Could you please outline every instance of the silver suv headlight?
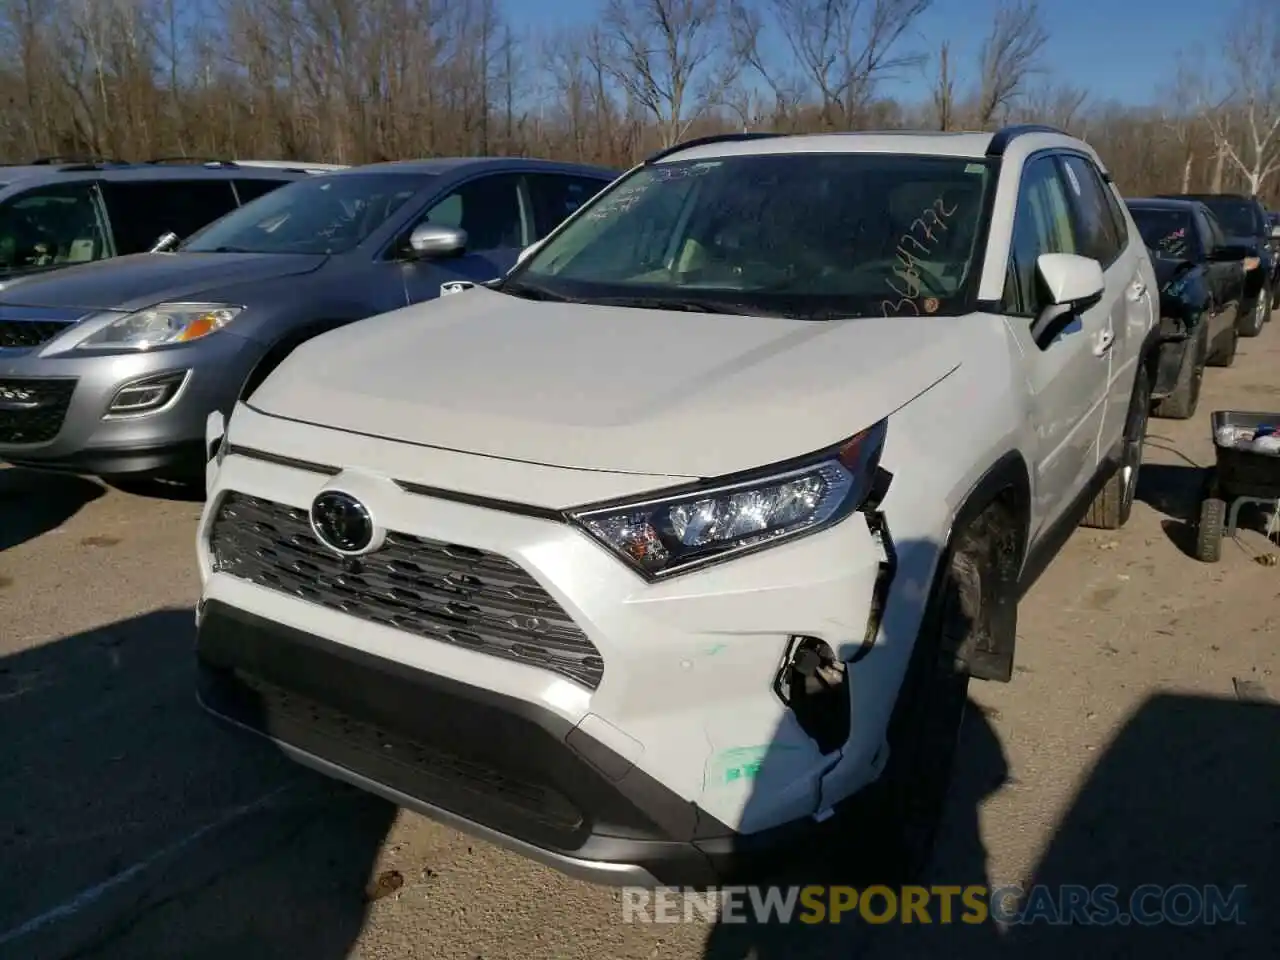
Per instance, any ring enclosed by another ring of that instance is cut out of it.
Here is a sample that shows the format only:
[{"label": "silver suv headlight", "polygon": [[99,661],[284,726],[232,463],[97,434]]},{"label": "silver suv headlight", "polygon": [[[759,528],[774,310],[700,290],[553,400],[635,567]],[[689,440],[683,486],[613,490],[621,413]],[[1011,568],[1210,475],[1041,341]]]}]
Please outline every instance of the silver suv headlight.
[{"label": "silver suv headlight", "polygon": [[835,525],[863,504],[873,489],[888,424],[881,421],[835,447],[794,463],[781,465],[735,481],[731,479],[646,501],[589,507],[567,514],[585,531],[651,581],[710,563],[748,553]]},{"label": "silver suv headlight", "polygon": [[162,303],[118,318],[97,330],[77,345],[77,349],[110,349],[131,348],[144,350],[159,346],[190,342],[217,332],[233,321],[244,310],[241,306],[213,303]]}]

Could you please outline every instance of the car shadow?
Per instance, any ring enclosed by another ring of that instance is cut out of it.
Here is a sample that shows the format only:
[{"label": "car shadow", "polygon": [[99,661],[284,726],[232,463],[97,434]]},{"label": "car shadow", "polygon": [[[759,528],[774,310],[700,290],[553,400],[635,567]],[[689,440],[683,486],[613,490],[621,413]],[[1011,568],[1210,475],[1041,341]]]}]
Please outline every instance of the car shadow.
[{"label": "car shadow", "polygon": [[5,730],[0,790],[0,839],[0,956],[23,959],[182,957],[186,960],[275,957],[335,960],[348,957],[363,925],[370,872],[396,811],[392,805],[317,775],[291,762],[267,743],[228,729],[201,711],[195,700],[192,610],[160,610],[0,659],[0,729]]},{"label": "car shadow", "polygon": [[[886,898],[879,896],[870,921],[855,908],[834,924],[820,914],[782,922],[755,917],[749,900],[728,920],[722,915],[705,940],[704,960],[802,960],[806,958],[1007,957],[1023,960],[1109,960],[1142,956],[1272,958],[1280,933],[1280,880],[1274,868],[1280,861],[1280,703],[1158,693],[1141,704],[1099,753],[1030,873],[1021,877],[991,876],[983,835],[1024,828],[1024,824],[994,822],[982,809],[996,792],[1017,781],[990,718],[972,704],[962,728],[948,800],[931,863],[912,880],[928,889],[981,887],[986,910],[964,910],[958,895],[948,923],[935,893],[927,922],[904,922],[901,910],[886,915]],[[790,869],[776,871],[756,882],[789,885],[884,882],[859,871],[858,842],[875,844],[877,822],[866,818],[846,823],[847,838],[812,849]],[[746,803],[769,804],[773,798],[750,796]]]},{"label": "car shadow", "polygon": [[107,478],[102,481],[108,486],[121,492],[142,498],[167,500],[181,502],[201,503],[206,499],[204,490],[202,485],[191,483],[182,483],[150,478]]},{"label": "car shadow", "polygon": [[40,472],[11,467],[0,469],[0,553],[39,537],[60,526],[86,505],[104,494],[104,488],[91,480],[75,475]]},{"label": "car shadow", "polygon": [[1210,468],[1199,466],[1189,460],[1182,463],[1144,463],[1139,472],[1136,498],[1162,515],[1161,529],[1178,550],[1188,557],[1196,557],[1196,527],[1205,484],[1210,475]]}]

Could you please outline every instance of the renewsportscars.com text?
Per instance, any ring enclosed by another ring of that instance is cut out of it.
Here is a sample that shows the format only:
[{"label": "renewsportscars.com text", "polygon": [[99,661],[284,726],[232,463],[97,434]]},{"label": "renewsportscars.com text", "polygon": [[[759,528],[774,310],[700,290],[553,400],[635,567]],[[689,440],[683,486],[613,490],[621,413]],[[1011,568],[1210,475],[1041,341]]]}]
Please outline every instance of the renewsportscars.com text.
[{"label": "renewsportscars.com text", "polygon": [[886,886],[725,887],[713,890],[687,890],[680,888],[622,888],[623,923],[682,923],[701,922],[773,924],[862,922],[873,924],[962,924],[1114,926],[1169,924],[1183,926],[1245,923],[1247,887],[1144,884],[1126,892],[1113,885],[1088,886],[1066,884],[1030,886],[911,886],[894,889]]}]

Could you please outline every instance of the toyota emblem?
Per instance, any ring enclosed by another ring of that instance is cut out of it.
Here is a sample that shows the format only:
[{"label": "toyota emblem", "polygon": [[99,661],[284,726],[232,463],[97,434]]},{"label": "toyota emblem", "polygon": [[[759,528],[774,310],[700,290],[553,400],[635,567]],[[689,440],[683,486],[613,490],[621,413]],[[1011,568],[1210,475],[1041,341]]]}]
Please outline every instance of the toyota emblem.
[{"label": "toyota emblem", "polygon": [[330,490],[321,493],[313,500],[310,510],[310,520],[313,531],[322,544],[337,553],[348,556],[352,556],[370,552],[380,546],[378,532],[368,509],[356,497],[342,491]]}]

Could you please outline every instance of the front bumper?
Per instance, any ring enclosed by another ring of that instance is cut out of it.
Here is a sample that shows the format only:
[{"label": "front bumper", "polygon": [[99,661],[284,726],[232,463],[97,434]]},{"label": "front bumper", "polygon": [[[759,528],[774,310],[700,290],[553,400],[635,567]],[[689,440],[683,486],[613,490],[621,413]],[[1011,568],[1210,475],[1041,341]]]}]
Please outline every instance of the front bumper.
[{"label": "front bumper", "polygon": [[821,826],[809,817],[746,838],[738,835],[551,710],[405,666],[212,602],[203,610],[197,651],[199,700],[210,712],[243,728],[273,738],[295,761],[584,880],[621,885],[708,885],[763,870],[798,839]]},{"label": "front bumper", "polygon": [[[358,462],[362,467],[339,472],[305,460],[273,462],[239,452],[238,414],[228,430],[228,453],[212,481],[198,540],[204,586],[198,641],[202,703],[217,715],[271,738],[301,761],[420,812],[484,836],[572,874],[608,883],[709,883],[754,870],[879,774],[885,729],[908,647],[871,654],[849,668],[848,708],[851,734],[842,748],[824,753],[773,688],[793,636],[817,636],[845,657],[863,644],[885,552],[859,513],[825,532],[661,583],[648,584],[578,529],[549,517],[414,492],[395,483],[404,448],[312,427],[331,462]],[[481,646],[445,642],[394,625],[385,607],[319,596],[289,581],[232,575],[210,551],[210,537],[231,491],[304,511],[319,492],[332,485],[356,494],[388,530],[506,557],[524,570],[587,637],[604,663],[598,684],[574,680],[534,661],[493,656]],[[541,471],[548,468],[414,447],[415,460],[434,459],[439,478],[488,471]]]},{"label": "front bumper", "polygon": [[[139,353],[100,355],[72,352],[52,353],[45,349],[0,350],[0,387],[41,390],[47,400],[39,410],[0,409],[0,460],[23,466],[109,476],[196,472],[201,468],[205,421],[211,409],[230,410],[242,384],[261,355],[260,345],[225,331],[186,346]],[[160,409],[137,413],[112,414],[110,408],[120,389],[132,383],[166,375],[184,377],[175,395]]]}]

